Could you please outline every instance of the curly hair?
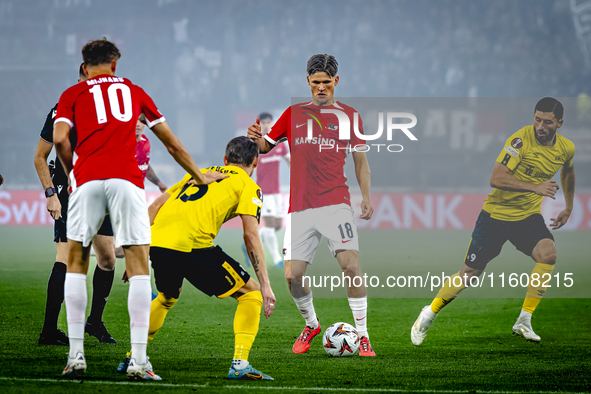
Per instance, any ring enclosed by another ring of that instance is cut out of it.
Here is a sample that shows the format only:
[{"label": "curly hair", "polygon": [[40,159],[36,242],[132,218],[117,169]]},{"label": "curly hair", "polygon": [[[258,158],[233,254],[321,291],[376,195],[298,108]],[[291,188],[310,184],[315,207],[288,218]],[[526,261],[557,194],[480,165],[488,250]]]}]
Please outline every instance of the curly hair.
[{"label": "curly hair", "polygon": [[113,42],[107,40],[105,36],[101,39],[93,40],[90,41],[83,47],[82,52],[83,61],[86,66],[93,66],[110,63],[114,60],[118,60],[121,56],[120,52]]}]

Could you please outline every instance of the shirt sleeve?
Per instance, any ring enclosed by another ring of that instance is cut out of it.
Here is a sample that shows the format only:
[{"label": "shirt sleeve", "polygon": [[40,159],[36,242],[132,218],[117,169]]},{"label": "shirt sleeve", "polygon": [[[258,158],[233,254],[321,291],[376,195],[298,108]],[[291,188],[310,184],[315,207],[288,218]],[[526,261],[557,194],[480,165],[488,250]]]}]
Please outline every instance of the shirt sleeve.
[{"label": "shirt sleeve", "polygon": [[164,116],[160,112],[149,95],[142,89],[138,87],[141,97],[141,109],[143,114],[145,115],[148,127],[151,128],[157,124],[165,121]]},{"label": "shirt sleeve", "polygon": [[277,146],[281,142],[287,140],[288,130],[290,126],[291,111],[291,107],[290,107],[284,111],[284,112],[271,129],[264,137],[272,146]]},{"label": "shirt sleeve", "polygon": [[495,161],[504,165],[513,171],[521,161],[526,150],[525,144],[522,138],[517,135],[517,133],[511,136],[507,140],[503,149]]},{"label": "shirt sleeve", "polygon": [[239,202],[235,212],[238,215],[250,215],[256,217],[258,222],[260,223],[261,210],[263,203],[263,197],[261,189],[259,188],[257,184],[253,182],[249,182],[245,187],[241,194]]},{"label": "shirt sleeve", "polygon": [[57,106],[57,112],[53,123],[54,125],[60,122],[64,122],[68,124],[72,129],[74,126],[74,96],[72,87],[64,92],[61,96]]},{"label": "shirt sleeve", "polygon": [[45,121],[43,128],[40,134],[41,138],[48,143],[53,144],[53,130],[54,120],[56,116],[57,110],[57,103],[48,114]]},{"label": "shirt sleeve", "polygon": [[181,181],[175,184],[168,189],[165,193],[166,193],[172,196],[178,192],[191,178],[191,174],[186,174]]}]

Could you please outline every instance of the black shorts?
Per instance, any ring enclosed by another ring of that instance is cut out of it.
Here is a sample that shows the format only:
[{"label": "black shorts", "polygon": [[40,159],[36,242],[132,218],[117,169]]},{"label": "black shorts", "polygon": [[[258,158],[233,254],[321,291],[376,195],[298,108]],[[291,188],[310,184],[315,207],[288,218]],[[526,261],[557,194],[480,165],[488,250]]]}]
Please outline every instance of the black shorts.
[{"label": "black shorts", "polygon": [[[69,195],[67,191],[67,184],[65,185],[55,185],[58,190],[57,195],[61,205],[61,218],[55,221],[54,228],[54,242],[58,243],[67,242],[67,233],[66,229],[68,205],[68,199]],[[113,231],[109,215],[107,214],[102,224],[97,233],[98,235],[113,236]]]},{"label": "black shorts", "polygon": [[209,296],[215,295],[219,298],[224,298],[231,295],[246,284],[251,277],[240,264],[225,253],[218,245],[207,249],[195,249],[190,252],[184,252],[158,247],[150,247],[150,254],[157,290],[169,297],[178,298],[180,289],[185,278],[198,289]]},{"label": "black shorts", "polygon": [[465,259],[465,264],[471,268],[481,270],[485,268],[489,261],[498,256],[504,244],[509,241],[520,251],[529,256],[531,256],[534,249],[540,240],[545,239],[549,239],[554,240],[553,236],[545,224],[543,218],[540,214],[535,214],[519,221],[504,221],[491,218],[490,214],[485,211],[481,211],[472,234],[472,238]]}]

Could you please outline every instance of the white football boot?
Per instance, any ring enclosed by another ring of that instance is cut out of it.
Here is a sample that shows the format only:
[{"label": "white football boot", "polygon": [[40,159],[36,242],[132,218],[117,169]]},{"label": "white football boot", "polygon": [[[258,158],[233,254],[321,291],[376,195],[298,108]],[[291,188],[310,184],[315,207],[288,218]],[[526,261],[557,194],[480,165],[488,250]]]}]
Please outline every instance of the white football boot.
[{"label": "white football boot", "polygon": [[527,340],[531,342],[538,343],[541,341],[541,337],[536,334],[533,330],[531,326],[531,320],[524,319],[520,317],[517,320],[512,329],[513,334],[516,335],[521,336]]},{"label": "white football boot", "polygon": [[431,311],[430,305],[426,305],[421,311],[417,319],[413,325],[411,329],[411,340],[414,345],[417,346],[421,345],[426,336],[428,330],[430,326],[433,322],[437,315]]},{"label": "white football boot", "polygon": [[151,363],[146,359],[146,364],[138,364],[134,358],[129,359],[129,364],[127,368],[127,374],[130,380],[162,380],[162,378],[154,373]]},{"label": "white football boot", "polygon": [[87,367],[86,361],[82,352],[77,352],[76,356],[73,358],[68,357],[68,361],[66,366],[62,373],[63,376],[73,378],[83,375]]}]

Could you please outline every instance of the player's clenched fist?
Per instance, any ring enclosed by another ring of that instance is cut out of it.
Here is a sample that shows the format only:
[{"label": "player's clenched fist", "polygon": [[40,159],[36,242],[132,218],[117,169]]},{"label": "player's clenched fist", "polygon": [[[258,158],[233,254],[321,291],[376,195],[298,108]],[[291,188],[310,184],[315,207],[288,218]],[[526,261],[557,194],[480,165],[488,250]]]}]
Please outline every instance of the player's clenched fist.
[{"label": "player's clenched fist", "polygon": [[534,192],[539,195],[550,197],[550,198],[555,199],[555,197],[554,197],[556,193],[559,189],[558,183],[552,180],[548,180],[548,181],[543,182],[540,184],[536,185]]},{"label": "player's clenched fist", "polygon": [[260,124],[260,120],[258,117],[255,122],[250,126],[249,127],[247,133],[247,137],[252,139],[255,140],[261,137],[262,137],[262,133]]}]

